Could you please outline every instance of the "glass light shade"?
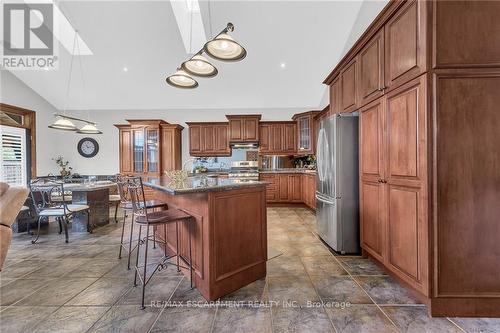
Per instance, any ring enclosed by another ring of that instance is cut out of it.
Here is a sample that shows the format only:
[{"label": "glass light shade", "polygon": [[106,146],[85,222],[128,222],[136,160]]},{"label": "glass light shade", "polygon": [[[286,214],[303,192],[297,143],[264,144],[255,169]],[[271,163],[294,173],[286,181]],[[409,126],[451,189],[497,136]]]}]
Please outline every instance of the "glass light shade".
[{"label": "glass light shade", "polygon": [[222,33],[216,37],[212,40],[208,42],[204,45],[204,51],[210,56],[216,59],[224,61],[235,61],[242,60],[246,55],[246,50],[239,44],[229,35],[226,33]]},{"label": "glass light shade", "polygon": [[51,125],[47,126],[50,128],[62,130],[75,131],[77,130],[77,127],[68,119],[60,117]]},{"label": "glass light shade", "polygon": [[187,73],[183,70],[179,69],[177,72],[167,78],[166,81],[169,85],[179,88],[183,88],[188,89],[196,88],[198,86],[198,82],[194,79]]},{"label": "glass light shade", "polygon": [[85,124],[84,126],[77,131],[77,133],[84,134],[102,134],[102,132],[93,124]]},{"label": "glass light shade", "polygon": [[217,75],[218,71],[204,56],[197,54],[189,60],[182,63],[181,68],[188,73],[192,75],[203,77],[212,77]]}]

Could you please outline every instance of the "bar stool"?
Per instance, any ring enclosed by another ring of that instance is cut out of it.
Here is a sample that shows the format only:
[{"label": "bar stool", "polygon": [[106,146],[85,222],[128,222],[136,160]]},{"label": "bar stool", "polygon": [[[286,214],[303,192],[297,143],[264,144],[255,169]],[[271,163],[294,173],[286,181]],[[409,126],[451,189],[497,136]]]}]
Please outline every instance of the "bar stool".
[{"label": "bar stool", "polygon": [[[126,251],[128,255],[127,269],[130,270],[131,253],[137,246],[137,244],[132,247],[133,239],[133,234],[134,224],[132,220],[130,228],[129,242],[123,242],[127,215],[133,212],[133,207],[132,203],[128,189],[128,179],[132,177],[116,176],[116,182],[120,199],[120,205],[124,212],[120,246],[118,259],[121,259],[122,255],[122,250]],[[146,200],[146,207],[149,209],[168,209],[168,205],[164,202],[159,200]],[[156,238],[154,244],[156,246]]]},{"label": "bar stool", "polygon": [[[133,222],[139,226],[139,237],[136,258],[134,282],[134,287],[137,286],[138,277],[142,287],[141,309],[144,309],[145,287],[156,272],[164,269],[169,265],[176,265],[178,272],[182,268],[189,269],[190,273],[190,280],[191,288],[193,288],[192,244],[191,237],[192,239],[191,225],[194,220],[192,216],[179,209],[171,209],[160,211],[150,212],[142,207],[146,207],[146,202],[144,196],[144,191],[141,177],[130,178],[128,187],[132,202],[133,210]],[[167,257],[166,251],[167,241],[160,241],[165,247],[164,257],[157,263],[155,268],[148,278],[147,274],[148,260],[148,242],[153,239],[150,233],[150,227],[165,226],[174,222],[176,226],[176,253]],[[189,256],[188,260],[181,255],[179,248],[179,232],[178,223],[181,222],[187,223],[188,232]],[[139,265],[139,255],[142,244],[145,246],[144,259],[143,266]],[[146,227],[146,236],[141,240],[142,227]],[[176,263],[173,263],[168,260],[176,256]],[[180,258],[184,263],[186,265],[180,265]]]}]

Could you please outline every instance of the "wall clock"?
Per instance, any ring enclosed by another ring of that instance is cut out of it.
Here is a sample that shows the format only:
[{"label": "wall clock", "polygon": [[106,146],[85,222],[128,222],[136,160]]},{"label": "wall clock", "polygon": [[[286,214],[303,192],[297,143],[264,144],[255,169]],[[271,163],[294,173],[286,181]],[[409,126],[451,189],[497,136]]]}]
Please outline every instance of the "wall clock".
[{"label": "wall clock", "polygon": [[82,139],[78,142],[77,148],[80,155],[84,157],[89,158],[93,157],[97,154],[99,150],[99,146],[96,140],[92,138],[87,137]]}]

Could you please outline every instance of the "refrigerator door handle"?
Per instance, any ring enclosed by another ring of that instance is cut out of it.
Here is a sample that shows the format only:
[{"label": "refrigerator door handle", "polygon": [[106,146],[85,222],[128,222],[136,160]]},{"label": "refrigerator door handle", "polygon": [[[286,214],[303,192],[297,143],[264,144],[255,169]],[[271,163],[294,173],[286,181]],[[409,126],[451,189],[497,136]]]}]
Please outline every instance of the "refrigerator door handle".
[{"label": "refrigerator door handle", "polygon": [[315,194],[317,200],[324,203],[333,205],[336,203],[332,200],[330,200],[317,193],[316,192],[316,196]]}]

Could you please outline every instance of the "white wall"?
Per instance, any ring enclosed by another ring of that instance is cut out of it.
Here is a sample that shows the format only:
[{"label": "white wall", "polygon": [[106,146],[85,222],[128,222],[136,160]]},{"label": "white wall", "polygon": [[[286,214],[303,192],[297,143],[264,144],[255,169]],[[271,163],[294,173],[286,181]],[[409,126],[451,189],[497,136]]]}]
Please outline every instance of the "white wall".
[{"label": "white wall", "polygon": [[0,70],[0,102],[32,110],[36,112],[36,140],[37,150],[36,154],[37,170],[37,175],[45,175],[49,173],[58,173],[58,168],[52,158],[57,157],[58,151],[60,147],[66,138],[66,134],[61,131],[49,130],[47,126],[54,120],[53,113],[58,111],[54,107],[30,88],[8,71]]},{"label": "white wall", "polygon": [[[162,119],[171,123],[180,124],[186,128],[182,131],[182,149],[183,161],[189,158],[188,128],[185,122],[196,121],[227,121],[225,114],[262,114],[262,120],[291,120],[292,114],[308,111],[303,109],[257,109],[217,110],[213,109],[175,110],[96,110],[89,112],[90,119],[98,123],[98,127],[103,131],[103,135],[86,135],[97,140],[100,146],[99,154],[92,158],[85,158],[79,155],[77,148],[78,141],[86,136],[72,132],[54,130],[47,127],[54,120],[53,113],[58,112],[55,108],[16,77],[7,71],[1,71],[1,79],[0,94],[2,102],[36,111],[37,149],[37,175],[45,175],[49,173],[58,174],[58,167],[52,159],[60,155],[70,162],[74,172],[85,174],[116,174],[119,170],[118,131],[114,124],[125,124],[127,119]],[[66,114],[87,119],[87,112],[75,111]]]}]

